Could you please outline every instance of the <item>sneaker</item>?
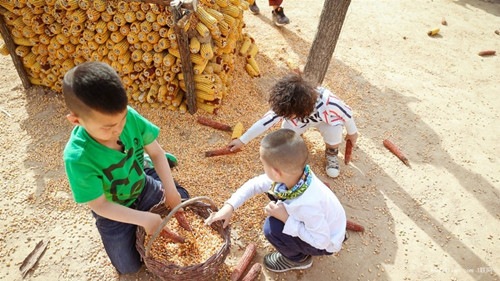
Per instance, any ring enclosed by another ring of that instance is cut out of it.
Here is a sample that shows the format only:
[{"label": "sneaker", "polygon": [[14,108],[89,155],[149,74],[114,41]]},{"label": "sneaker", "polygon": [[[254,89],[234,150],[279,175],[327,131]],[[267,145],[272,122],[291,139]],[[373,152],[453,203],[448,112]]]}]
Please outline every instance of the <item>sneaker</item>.
[{"label": "sneaker", "polygon": [[254,1],[254,3],[250,5],[249,6],[250,11],[254,14],[258,14],[260,13],[260,9],[259,8],[256,4],[256,1]]},{"label": "sneaker", "polygon": [[334,149],[330,149],[328,147],[325,151],[326,161],[326,171],[327,175],[333,178],[339,177],[340,171],[338,157],[338,148]]},{"label": "sneaker", "polygon": [[267,269],[274,272],[283,272],[291,270],[301,269],[305,269],[311,267],[313,261],[310,255],[306,256],[303,260],[299,262],[295,262],[288,259],[278,252],[272,252],[264,256],[264,264]]},{"label": "sneaker", "polygon": [[274,24],[278,26],[283,26],[289,23],[290,21],[286,16],[283,11],[283,7],[279,7],[272,11],[272,16]]},{"label": "sneaker", "polygon": [[[171,169],[177,166],[178,165],[178,161],[176,157],[173,155],[169,153],[165,153],[165,156]],[[144,154],[144,169],[149,168],[154,168],[153,162],[148,154]]]}]

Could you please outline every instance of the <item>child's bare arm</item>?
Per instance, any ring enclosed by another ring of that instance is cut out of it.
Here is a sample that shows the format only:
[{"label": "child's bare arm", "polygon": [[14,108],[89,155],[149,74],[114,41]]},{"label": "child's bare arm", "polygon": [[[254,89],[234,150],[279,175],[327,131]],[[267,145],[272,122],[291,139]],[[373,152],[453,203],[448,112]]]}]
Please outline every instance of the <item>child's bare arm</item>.
[{"label": "child's bare arm", "polygon": [[[105,196],[103,195],[87,203],[94,212],[103,217],[116,221],[142,226],[148,235],[152,235],[158,228],[162,222],[161,215],[145,211],[141,211],[129,208],[106,200]],[[172,231],[165,227],[163,230],[162,235],[176,242],[183,243],[185,239]]]},{"label": "child's bare arm", "polygon": [[144,227],[147,233],[149,234],[153,233],[156,229],[162,222],[160,215],[148,212],[135,210],[106,200],[105,196],[103,195],[87,203],[92,210],[99,215],[106,218],[116,221],[132,224],[138,225]]},{"label": "child's bare arm", "polygon": [[165,156],[165,152],[164,151],[156,140],[151,143],[145,146],[145,150],[150,156],[156,171],[162,182],[165,189],[165,195],[166,205],[173,209],[176,206],[181,203],[181,198],[179,193],[177,192],[168,162]]},{"label": "child's bare arm", "polygon": [[226,228],[230,221],[230,219],[234,210],[233,206],[230,206],[232,205],[226,203],[218,212],[214,213],[212,213],[205,221],[205,225],[209,225],[216,221],[220,220],[224,220],[224,222],[223,227]]},{"label": "child's bare arm", "polygon": [[[150,156],[156,171],[162,182],[165,189],[164,191],[165,195],[165,204],[172,209],[176,206],[181,203],[181,199],[180,195],[177,190],[173,179],[168,161],[165,156],[165,152],[164,151],[156,140],[150,144],[144,147],[146,151]],[[181,226],[187,230],[191,231],[192,229],[186,219],[182,210],[179,210],[175,215],[175,217],[178,221]]]}]

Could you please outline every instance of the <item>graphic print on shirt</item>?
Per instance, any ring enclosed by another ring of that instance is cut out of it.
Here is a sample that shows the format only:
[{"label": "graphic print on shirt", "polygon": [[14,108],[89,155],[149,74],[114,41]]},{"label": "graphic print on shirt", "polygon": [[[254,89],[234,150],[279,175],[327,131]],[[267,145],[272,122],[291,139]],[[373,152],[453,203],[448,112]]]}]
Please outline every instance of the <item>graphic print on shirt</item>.
[{"label": "graphic print on shirt", "polygon": [[315,123],[320,122],[322,121],[320,116],[319,112],[315,112],[314,114],[309,116],[302,120],[301,121],[303,124],[300,128],[307,126],[310,122]]},{"label": "graphic print on shirt", "polygon": [[[143,173],[142,168],[137,161],[133,160],[132,165],[128,172],[128,175],[124,178],[115,178],[113,172],[116,170],[121,170],[125,165],[129,159],[133,158],[134,152],[136,150],[132,147],[128,149],[126,157],[119,162],[115,164],[111,165],[107,168],[103,169],[103,173],[106,177],[109,182],[111,182],[110,191],[109,191],[112,197],[112,201],[117,203],[121,205],[127,205],[131,202],[138,198],[141,192],[142,187],[143,183],[143,178],[139,176]],[[130,186],[129,194],[118,194],[119,186]],[[131,184],[129,178],[139,178],[141,179]],[[137,175],[131,176],[133,172]]]}]

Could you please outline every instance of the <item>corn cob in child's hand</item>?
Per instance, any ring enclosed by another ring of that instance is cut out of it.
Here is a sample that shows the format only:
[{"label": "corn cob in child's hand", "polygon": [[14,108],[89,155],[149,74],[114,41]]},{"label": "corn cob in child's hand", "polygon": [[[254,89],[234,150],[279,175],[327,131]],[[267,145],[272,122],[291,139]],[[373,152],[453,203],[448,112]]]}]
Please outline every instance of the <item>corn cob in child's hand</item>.
[{"label": "corn cob in child's hand", "polygon": [[238,149],[231,151],[231,147],[223,147],[225,148],[215,150],[207,151],[205,153],[205,157],[221,156],[224,155],[240,152],[241,150],[242,149]]},{"label": "corn cob in child's hand", "polygon": [[185,242],[185,238],[180,236],[174,232],[168,229],[169,228],[163,228],[160,234],[163,238],[169,239],[177,243],[183,243]]},{"label": "corn cob in child's hand", "polygon": [[189,231],[191,231],[193,230],[190,224],[188,223],[184,214],[184,211],[179,210],[179,211],[174,214],[176,215],[174,215],[178,222],[180,226]]},{"label": "corn cob in child's hand", "polygon": [[346,166],[350,161],[352,153],[352,146],[353,148],[352,142],[348,139],[346,142],[345,155],[345,159],[344,157],[345,163]]}]

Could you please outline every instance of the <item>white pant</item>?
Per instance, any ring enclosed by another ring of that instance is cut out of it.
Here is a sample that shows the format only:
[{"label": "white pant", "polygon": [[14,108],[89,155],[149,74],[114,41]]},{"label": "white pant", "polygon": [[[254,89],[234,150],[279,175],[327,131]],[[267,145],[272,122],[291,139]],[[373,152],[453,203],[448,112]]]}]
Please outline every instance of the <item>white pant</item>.
[{"label": "white pant", "polygon": [[324,122],[310,122],[303,127],[300,128],[294,125],[288,120],[283,120],[282,124],[282,128],[290,129],[301,135],[310,127],[316,127],[320,132],[323,137],[325,143],[332,146],[342,143],[342,138],[343,128],[342,124],[334,125],[334,126],[327,124]]}]

